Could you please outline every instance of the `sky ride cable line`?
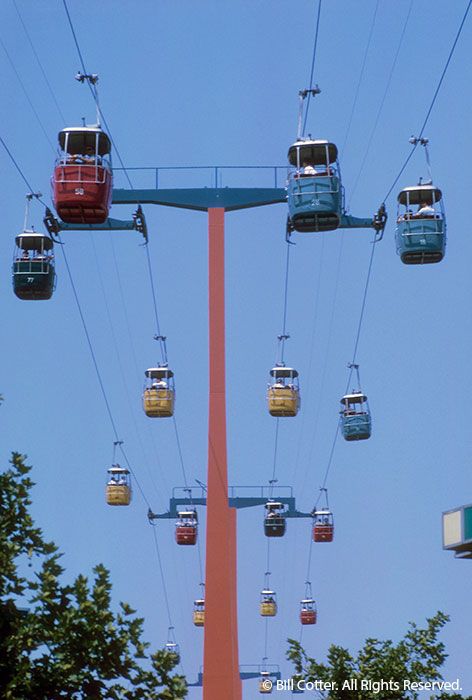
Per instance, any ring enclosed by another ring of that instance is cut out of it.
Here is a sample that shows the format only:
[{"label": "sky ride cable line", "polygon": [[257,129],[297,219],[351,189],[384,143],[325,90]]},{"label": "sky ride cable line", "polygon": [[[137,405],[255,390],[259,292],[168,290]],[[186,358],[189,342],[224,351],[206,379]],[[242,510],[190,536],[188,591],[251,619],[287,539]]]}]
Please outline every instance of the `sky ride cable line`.
[{"label": "sky ride cable line", "polygon": [[[191,508],[194,509],[192,497],[192,490],[188,483],[187,475],[182,451],[180,438],[177,426],[175,415],[172,416],[179,458],[180,463],[184,480],[185,490],[188,494]],[[204,580],[203,568],[201,550],[200,541],[200,537],[197,537],[197,546],[199,566],[200,581],[203,582]]]},{"label": "sky ride cable line", "polygon": [[[316,22],[314,42],[312,58],[310,76],[309,83],[310,88],[313,88],[313,84],[315,63],[317,49],[319,28],[320,22],[321,4],[322,0],[318,0],[318,6]],[[307,100],[303,124],[303,135],[306,131],[306,127],[312,92],[308,91]]]},{"label": "sky ride cable line", "polygon": [[[34,193],[36,191],[31,186],[28,180],[24,174],[18,163],[11,152],[2,136],[0,134],[0,141],[11,161],[22,179],[26,185],[30,193]],[[46,207],[46,205],[40,197],[42,195],[34,197],[42,204]]]},{"label": "sky ride cable line", "polygon": [[55,152],[55,148],[49,137],[49,136],[29,95],[23,82],[5,45],[0,37],[0,43],[12,68],[27,100],[45,137],[49,144],[54,153]]},{"label": "sky ride cable line", "polygon": [[[276,367],[281,367],[285,366],[284,357],[285,341],[291,337],[287,333],[288,290],[290,263],[290,255],[291,243],[287,241],[286,253],[283,304],[282,329],[282,334],[278,336],[276,359]],[[274,486],[277,482],[276,475],[279,431],[279,419],[277,416],[276,421],[273,462],[272,475],[269,481],[269,499],[272,499]]]},{"label": "sky ride cable line", "polygon": [[[57,99],[43,67],[30,35],[20,13],[15,0],[13,0],[15,8],[41,72],[57,109],[64,122],[66,121]],[[6,53],[30,104],[38,120],[40,121],[32,103],[7,51],[4,47]],[[102,292],[104,297],[115,347],[117,352],[119,356],[117,344],[112,325],[107,301],[103,288],[103,284],[100,277],[100,282],[102,286]],[[27,181],[6,145],[2,140],[4,146],[13,163],[24,180],[28,187],[30,187]],[[116,256],[114,255],[115,266],[117,271],[118,280],[121,288],[121,280],[117,265]],[[131,404],[128,390],[123,375],[123,379],[129,402]],[[41,122],[40,124],[49,143],[52,145]],[[47,205],[41,200],[40,196],[35,195],[35,198],[39,201],[46,207]],[[82,54],[79,47],[78,49],[80,58],[83,64]],[[143,445],[141,439],[138,433],[139,442]],[[98,99],[98,95],[94,94],[94,99]],[[120,368],[122,371],[121,363],[119,359]],[[73,32],[74,38],[76,38],[74,30]],[[136,421],[134,421],[137,433]]]},{"label": "sky ride cable line", "polygon": [[[152,297],[153,307],[157,332],[153,338],[159,342],[161,357],[161,365],[168,366],[168,362],[166,342],[166,337],[162,335],[160,326],[157,302],[157,296],[149,249],[149,241],[146,241],[145,247],[146,251],[146,257]],[[114,148],[116,152],[121,166],[124,172],[130,188],[134,190],[133,184],[130,178],[119,151],[112,137],[111,131],[108,125],[104,114],[99,105],[98,98],[98,94],[94,81],[86,80],[97,107],[97,112],[102,119]],[[78,40],[66,0],[63,0],[63,4],[80,61],[82,69],[84,73],[83,78],[88,75],[83,55]],[[175,431],[180,455],[180,442],[176,423],[174,422]]]},{"label": "sky ride cable line", "polygon": [[[143,440],[137,423],[134,409],[134,403],[132,400],[121,356],[120,348],[113,323],[102,273],[99,262],[93,234],[89,230],[89,239],[94,258],[101,291],[104,302],[106,314],[115,352],[116,358],[120,372],[123,386],[128,404],[132,421],[136,436],[142,452],[143,460],[146,465],[148,475],[157,495],[161,493],[156,485],[152,471],[149,467],[148,460],[146,456]],[[158,469],[162,472],[161,464]]]},{"label": "sky ride cable line", "polygon": [[[460,36],[471,6],[472,4],[472,0],[469,0],[457,32],[450,50],[431,102],[421,127],[419,131],[417,139],[421,140],[435,104],[440,90]],[[420,141],[418,141],[413,144],[413,148],[406,159],[383,200],[385,204],[413,155]]]},{"label": "sky ride cable line", "polygon": [[[76,47],[83,72],[82,78],[86,81],[96,105],[98,115],[104,124],[121,166],[124,172],[130,188],[134,190],[134,188],[126,168],[121,157],[121,155],[112,137],[111,131],[104,114],[99,105],[97,88],[96,88],[94,83],[88,79],[89,74],[86,68],[85,63],[71,17],[66,0],[63,0],[63,4],[74,41]],[[76,77],[81,80],[80,73]]]},{"label": "sky ride cable line", "polygon": [[[389,190],[383,200],[385,204],[390,195],[405,169],[418,145],[424,145],[422,137],[438,95],[468,14],[472,4],[472,0],[469,0],[451,48],[434,94],[421,127],[418,137],[415,137],[410,140],[413,147]],[[358,326],[355,339],[352,362],[348,365],[350,369],[346,392],[349,390],[349,385],[353,370],[356,365],[357,354],[365,312],[368,290],[371,277],[376,246],[380,239],[377,235],[372,243],[372,247],[367,274]],[[322,486],[325,487],[332,464],[337,438],[339,433],[340,422],[338,421],[334,439],[332,445],[324,477]]]},{"label": "sky ride cable line", "polygon": [[[146,504],[150,507],[149,502],[130,463],[122,444],[113,415],[99,367],[91,339],[80,302],[67,257],[64,248],[63,242],[59,236],[58,241],[61,245],[61,251],[63,255],[72,290],[84,331],[94,367],[111,425],[117,445],[118,445],[129,470],[135,480],[139,490]],[[34,190],[2,137],[0,135],[0,141],[7,153],[16,169],[32,194]],[[36,199],[45,205],[39,196],[35,195]]]},{"label": "sky ride cable line", "polygon": [[[90,75],[87,71],[83,55],[78,40],[67,4],[66,0],[63,0],[63,4],[81,65],[84,74],[75,76],[82,82],[86,81],[96,105],[98,115],[103,121],[110,139],[128,183],[130,189],[134,190],[134,186],[125,166],[119,150],[114,140],[105,116],[99,104],[98,97],[98,92],[94,81],[89,79]],[[149,240],[144,245],[146,252],[148,271],[150,282],[157,333],[154,337],[159,342],[161,354],[162,365],[167,367],[167,351],[165,342],[166,338],[161,333],[159,321],[156,292],[149,250]]]},{"label": "sky ride cable line", "polygon": [[[60,115],[65,123],[66,121],[57,99],[48,79],[39,57],[26,26],[16,4],[16,0],[13,0],[14,5],[39,67],[53,100]],[[126,318],[128,335],[132,346],[132,337],[129,326],[129,322],[126,310],[126,303],[124,299],[121,277],[118,266],[114,247],[114,243],[109,234],[113,255],[114,263]],[[65,8],[71,25],[71,29],[83,69],[85,73],[85,65],[75,31],[71,22],[70,16],[66,5]],[[118,356],[119,354],[116,339],[114,334],[105,293],[104,293],[102,280],[100,279],[102,287],[102,292],[104,297],[113,337]],[[88,82],[89,87],[92,88],[92,93],[97,104],[98,96],[95,86]],[[139,442],[142,443],[134,418],[134,414],[132,413]],[[124,379],[125,387],[130,405],[131,403],[128,390]],[[136,355],[135,357],[134,347],[132,347],[133,355],[135,359],[135,365],[137,370]],[[103,114],[100,109],[100,113],[103,118]]]},{"label": "sky ride cable line", "polygon": [[[104,399],[108,414],[115,436],[115,444],[118,446],[128,468],[136,483],[143,499],[150,510],[151,506],[131,465],[123,447],[123,442],[119,439],[115,421],[111,409],[99,368],[98,364],[79,299],[63,244],[61,250],[63,255],[67,270],[73,293],[82,323],[100,387]],[[155,528],[153,526],[153,531],[154,541],[159,568],[170,627],[174,627],[171,614],[167,590]]]},{"label": "sky ride cable line", "polygon": [[76,287],[62,241],[59,235],[59,241],[61,244],[61,251],[63,256],[72,290],[83,328],[101,392],[105,403],[106,409],[115,437],[117,443],[128,468],[133,476],[143,499],[150,509],[150,504],[131,465],[123,447],[123,443],[120,439],[116,423],[111,408],[94,349],[88,329]]},{"label": "sky ride cable line", "polygon": [[344,152],[350,131],[358,100],[361,85],[363,78],[368,54],[374,30],[380,0],[377,0],[376,5],[371,23],[369,34],[364,53],[363,60],[360,72],[355,94],[343,143],[340,151],[342,155]]},{"label": "sky ride cable line", "polygon": [[410,0],[410,4],[404,22],[400,37],[389,74],[381,101],[378,109],[376,117],[365,148],[363,157],[357,174],[355,178],[354,183],[350,189],[350,195],[347,210],[349,211],[351,202],[358,185],[362,173],[365,166],[372,142],[379,123],[380,118],[391,83],[406,31],[409,20],[412,10],[414,0]]},{"label": "sky ride cable line", "polygon": [[[421,143],[424,130],[427,124],[438,95],[466,19],[472,4],[472,0],[469,1],[451,48],[432,100],[428,109],[418,136],[412,139],[413,148],[410,153],[393,183],[383,201],[385,203],[390,195],[406,167],[418,145],[425,145]],[[372,243],[372,247],[362,303],[360,316],[355,340],[352,361],[349,365],[350,371],[346,389],[348,391],[353,370],[356,366],[357,353],[365,311],[369,284],[371,277],[376,246],[379,239],[377,236]],[[323,482],[325,488],[332,463],[334,454],[335,447],[340,425],[338,421],[335,435],[329,457],[328,463]]]},{"label": "sky ride cable line", "polygon": [[12,0],[16,11],[31,48],[39,67],[52,98],[54,102],[58,112],[63,122],[66,123],[66,120],[50,83],[38,55],[36,50],[21,14],[18,8],[16,0]]}]

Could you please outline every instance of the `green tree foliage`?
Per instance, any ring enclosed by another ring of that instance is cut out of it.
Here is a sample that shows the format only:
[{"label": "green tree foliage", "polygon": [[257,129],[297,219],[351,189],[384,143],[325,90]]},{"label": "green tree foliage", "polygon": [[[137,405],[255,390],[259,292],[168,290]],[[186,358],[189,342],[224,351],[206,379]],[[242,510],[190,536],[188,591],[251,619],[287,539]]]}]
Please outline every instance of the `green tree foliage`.
[{"label": "green tree foliage", "polygon": [[80,574],[69,586],[61,582],[64,571],[60,563],[61,555],[54,543],[45,541],[42,531],[34,525],[29,509],[32,482],[29,476],[30,469],[20,454],[14,452],[9,470],[0,475],[0,698],[7,700],[63,700],[177,700],[187,696],[185,679],[173,671],[179,660],[178,655],[162,650],[150,655],[147,650],[149,645],[141,640],[143,622],[129,605],[121,602],[118,614],[111,610],[111,586],[109,572],[101,564],[94,568],[92,582]]},{"label": "green tree foliage", "polygon": [[[391,640],[381,641],[371,638],[367,639],[363,647],[355,658],[347,649],[334,645],[329,648],[326,663],[308,657],[298,641],[290,639],[287,657],[293,662],[295,669],[294,678],[313,682],[331,683],[333,687],[320,690],[318,696],[327,700],[414,700],[420,696],[419,690],[427,690],[430,698],[440,700],[472,700],[457,694],[448,694],[447,689],[438,684],[443,680],[440,669],[447,657],[444,644],[438,640],[439,633],[449,618],[440,611],[435,616],[427,620],[427,628],[421,629],[411,622],[405,637],[396,645]],[[437,682],[438,685],[431,687],[431,682]],[[385,685],[379,685],[383,681]]]}]

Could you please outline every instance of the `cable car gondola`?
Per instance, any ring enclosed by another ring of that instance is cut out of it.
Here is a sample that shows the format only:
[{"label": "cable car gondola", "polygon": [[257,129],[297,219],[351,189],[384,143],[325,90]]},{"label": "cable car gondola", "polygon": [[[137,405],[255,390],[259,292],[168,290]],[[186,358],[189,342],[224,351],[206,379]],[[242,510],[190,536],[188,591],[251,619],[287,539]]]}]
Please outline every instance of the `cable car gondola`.
[{"label": "cable car gondola", "polygon": [[272,693],[273,684],[270,678],[270,671],[260,671],[260,677],[258,686],[259,688],[259,693],[264,694],[268,694]]},{"label": "cable car gondola", "polygon": [[328,509],[322,509],[313,511],[313,528],[312,533],[314,542],[332,542],[334,537],[334,522],[333,513]]},{"label": "cable car gondola", "polygon": [[286,525],[285,508],[284,504],[279,502],[270,501],[264,505],[267,512],[264,519],[264,532],[267,537],[282,537],[286,531]]},{"label": "cable car gondola", "polygon": [[277,615],[277,610],[276,593],[270,589],[266,588],[261,591],[260,610],[260,615],[266,617],[271,617]]},{"label": "cable car gondola", "polygon": [[168,639],[165,648],[166,652],[173,654],[180,657],[180,649],[179,645],[176,641],[174,632],[174,628],[171,626],[168,630]]},{"label": "cable car gondola", "polygon": [[300,621],[302,625],[312,625],[316,624],[317,620],[317,610],[316,603],[312,596],[311,583],[310,581],[307,581],[305,585],[305,598],[300,601]]},{"label": "cable car gondola", "polygon": [[367,396],[359,391],[343,396],[341,400],[342,407],[341,414],[341,425],[344,438],[348,441],[354,441],[368,439],[371,435],[371,417],[367,401]]},{"label": "cable car gondola", "polygon": [[155,368],[149,368],[145,373],[147,380],[143,394],[143,407],[147,416],[160,418],[173,416],[175,399],[174,376],[172,371],[166,366],[160,366]]},{"label": "cable car gondola", "polygon": [[49,300],[54,292],[56,278],[55,271],[52,239],[45,235],[31,230],[25,230],[15,238],[16,246],[12,268],[14,293],[19,298],[25,300]]},{"label": "cable car gondola", "polygon": [[291,167],[288,178],[287,189],[289,214],[288,223],[288,229],[300,232],[314,232],[335,230],[339,226],[342,207],[342,188],[339,165],[337,159],[338,153],[336,145],[326,140],[318,140],[306,139],[299,137],[297,141],[289,147],[288,158]]},{"label": "cable car gondola", "polygon": [[[416,186],[403,188],[398,195],[398,211],[396,233],[396,239],[397,251],[403,263],[411,265],[435,263],[439,262],[444,258],[446,242],[446,222],[441,189],[430,184],[420,184]],[[416,211],[411,210],[413,206],[417,207]]]},{"label": "cable car gondola", "polygon": [[59,216],[65,223],[96,224],[105,222],[108,216],[112,195],[111,141],[98,124],[93,126],[71,127],[61,130],[58,136],[59,152],[52,179],[53,202]]},{"label": "cable car gondola", "polygon": [[205,599],[197,599],[194,601],[193,620],[193,624],[198,627],[203,627],[205,620]]},{"label": "cable car gondola", "polygon": [[269,412],[272,416],[279,417],[295,417],[300,407],[300,396],[298,374],[297,370],[282,365],[278,365],[270,370],[273,381],[269,383],[267,395]]},{"label": "cable car gondola", "polygon": [[194,509],[189,511],[178,511],[178,519],[176,523],[175,538],[178,545],[195,545],[197,541],[198,523],[198,518],[197,513]]},{"label": "cable car gondola", "polygon": [[316,603],[314,599],[310,598],[305,598],[300,603],[300,621],[302,625],[312,625],[316,624],[317,620],[317,614]]},{"label": "cable car gondola", "polygon": [[115,464],[110,468],[108,469],[109,477],[106,487],[106,500],[108,505],[117,506],[126,506],[130,504],[132,492],[131,486],[130,473],[128,469],[122,468],[119,464]]}]

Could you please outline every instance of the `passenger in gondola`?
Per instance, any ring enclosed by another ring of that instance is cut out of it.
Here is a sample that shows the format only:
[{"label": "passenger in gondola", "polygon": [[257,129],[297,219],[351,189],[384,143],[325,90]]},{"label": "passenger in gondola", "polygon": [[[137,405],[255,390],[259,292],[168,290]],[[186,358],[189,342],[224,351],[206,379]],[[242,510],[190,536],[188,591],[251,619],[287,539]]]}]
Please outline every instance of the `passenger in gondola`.
[{"label": "passenger in gondola", "polygon": [[28,250],[24,250],[22,254],[22,258],[20,258],[24,261],[29,261],[30,257],[29,256],[29,252]]},{"label": "passenger in gondola", "polygon": [[90,164],[100,163],[101,160],[100,157],[97,158],[94,147],[89,145],[85,147],[84,151],[83,160],[85,163]]},{"label": "passenger in gondola", "polygon": [[317,174],[316,170],[315,169],[312,164],[307,161],[303,161],[303,175],[308,176],[313,176]]},{"label": "passenger in gondola", "polygon": [[155,389],[166,389],[169,387],[168,386],[167,382],[162,379],[158,380],[160,381],[154,381],[152,384],[152,388]]},{"label": "passenger in gondola", "polygon": [[429,203],[424,201],[425,202],[421,202],[416,213],[414,215],[415,218],[435,218],[435,211],[433,207]]}]

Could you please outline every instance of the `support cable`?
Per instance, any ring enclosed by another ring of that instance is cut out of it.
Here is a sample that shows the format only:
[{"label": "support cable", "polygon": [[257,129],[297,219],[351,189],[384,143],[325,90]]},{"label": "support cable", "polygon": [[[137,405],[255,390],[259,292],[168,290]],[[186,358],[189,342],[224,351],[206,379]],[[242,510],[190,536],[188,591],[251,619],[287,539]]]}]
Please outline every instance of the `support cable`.
[{"label": "support cable", "polygon": [[[16,4],[15,0],[13,0],[16,10],[24,29],[29,41],[34,54],[50,92],[58,110],[64,120],[65,120],[57,100],[51,87],[29,34]],[[28,187],[30,187],[28,182],[15,160],[2,138],[2,143],[13,163]],[[4,46],[4,49],[21,84],[28,100],[34,111],[35,111],[31,101],[18,74]],[[49,143],[52,145],[40,121],[38,115],[35,113]],[[40,196],[34,195],[44,206],[48,206],[41,200]]]},{"label": "support cable", "polygon": [[[134,408],[134,401],[131,400],[131,396],[121,357],[120,346],[116,335],[106,291],[100,267],[94,239],[92,232],[89,232],[89,238],[94,257],[97,273],[104,302],[105,309],[108,320],[109,328],[115,350],[116,358],[119,368],[125,393],[129,407],[131,416],[135,431],[147,468],[148,475],[156,493],[159,493],[153,474],[146,459],[144,446],[140,431],[136,420]],[[159,463],[159,468],[162,473],[162,468]]]},{"label": "support cable", "polygon": [[[288,307],[288,292],[289,274],[290,258],[290,254],[291,244],[287,241],[287,252],[286,257],[285,276],[284,293],[283,316],[283,335],[286,335],[287,309]],[[282,362],[283,360],[283,347],[282,349]]]},{"label": "support cable", "polygon": [[[167,351],[165,342],[166,338],[161,334],[157,302],[157,297],[149,250],[148,242],[145,246],[147,261],[153,304],[157,332],[155,338],[159,343],[161,354],[161,361],[164,366],[168,365]],[[86,81],[96,105],[97,111],[105,126],[121,166],[124,172],[130,188],[134,191],[134,188],[118,149],[112,137],[111,131],[104,114],[99,105],[97,90],[94,83],[89,80]],[[84,59],[68,7],[66,0],[63,0],[63,4],[84,75],[88,75]],[[180,443],[176,424],[174,422],[178,446],[179,453],[181,457]]]},{"label": "support cable", "polygon": [[[162,361],[162,365],[167,365],[167,353],[165,343],[165,337],[161,335],[158,313],[156,293],[149,250],[148,240],[145,245],[147,258],[148,270],[150,281],[153,303],[157,332],[155,339],[159,341]],[[124,163],[119,150],[112,136],[111,130],[107,122],[105,115],[99,105],[97,88],[90,80],[86,80],[88,86],[96,105],[97,111],[106,128],[112,144],[131,190],[135,190]],[[88,75],[83,55],[78,40],[67,4],[66,0],[63,0],[63,4],[76,48],[84,75]]]},{"label": "support cable", "polygon": [[366,162],[375,133],[377,129],[386,98],[389,91],[394,72],[400,52],[406,30],[413,6],[414,0],[410,0],[410,4],[407,13],[403,26],[400,37],[385,88],[377,113],[364,153],[362,161],[353,185],[350,189],[350,196],[347,210],[349,210],[351,202],[357,187]]},{"label": "support cable", "polygon": [[167,589],[162,563],[158,542],[156,531],[156,528],[152,522],[150,521],[152,528],[153,535],[158,564],[164,596],[165,603],[169,622],[169,627],[174,627],[171,614]]},{"label": "support cable", "polygon": [[[453,56],[457,44],[470,9],[472,4],[472,0],[469,0],[465,11],[451,48],[443,70],[437,86],[417,138],[421,139],[433,109],[448,68]],[[419,141],[413,145],[413,147],[383,200],[384,204],[387,201],[397,183],[404,171],[418,145]]]},{"label": "support cable", "polygon": [[[132,190],[134,188],[127,170],[124,164],[119,151],[112,137],[111,131],[109,127],[106,119],[102,111],[99,107],[97,89],[87,80],[87,84],[93,97],[100,116],[106,128],[112,144],[129,185]],[[67,4],[66,0],[63,0],[63,4],[67,17],[71,31],[78,54],[82,69],[85,75],[88,74],[78,40]]]},{"label": "support cable", "polygon": [[[29,190],[29,192],[34,193],[34,188],[30,184],[7,145],[3,138],[0,135],[0,141],[5,150],[12,162],[17,171]],[[37,199],[45,206],[46,206],[44,202],[38,197]]]},{"label": "support cable", "polygon": [[45,137],[54,153],[56,152],[55,146],[53,145],[35,107],[18,72],[12,59],[4,43],[0,37],[0,43],[13,70],[27,100]]},{"label": "support cable", "polygon": [[[188,493],[191,506],[193,509],[192,494],[192,489],[189,487],[188,482],[186,470],[183,457],[183,453],[181,447],[181,443],[176,420],[174,415],[173,417],[173,422],[179,457],[180,462],[185,486],[185,489]],[[197,546],[199,566],[200,581],[204,581],[202,558],[200,542],[200,538],[197,536]]]},{"label": "support cable", "polygon": [[117,443],[129,470],[133,476],[143,499],[150,509],[150,504],[139,482],[126,454],[119,436],[117,428],[105,388],[94,349],[85,319],[71,271],[63,243],[59,235],[59,241],[61,244],[61,249],[75,301],[79,314],[94,367],[106,409]]},{"label": "support cable", "polygon": [[[389,190],[383,200],[384,204],[390,195],[410,160],[417,147],[421,142],[422,137],[438,95],[459,38],[469,11],[472,4],[472,0],[469,0],[468,4],[451,48],[432,100],[430,104],[418,136],[412,143],[413,148],[408,156]],[[346,390],[348,390],[353,367],[356,363],[357,354],[361,331],[366,305],[368,288],[369,288],[377,239],[372,242],[372,248],[363,298],[358,326],[355,341],[352,361],[350,364],[350,372]],[[323,487],[326,486],[327,480],[332,463],[337,438],[339,431],[340,424],[339,420],[337,426],[323,482]]]},{"label": "support cable", "polygon": [[54,102],[58,112],[61,117],[63,121],[65,124],[66,120],[50,83],[38,55],[36,50],[21,14],[18,8],[16,0],[13,0],[13,4],[23,28],[35,58],[42,74],[51,96]]},{"label": "support cable", "polygon": [[[314,72],[319,30],[320,21],[321,5],[321,0],[319,0],[318,3],[317,17],[316,19],[315,34],[313,51],[309,84],[310,88],[314,87],[313,86]],[[309,90],[307,97],[308,97],[306,107],[303,126],[303,133],[305,133],[312,92]]]},{"label": "support cable", "polygon": [[[59,235],[59,241],[72,289],[74,298],[77,306],[97,377],[115,438],[114,447],[118,446],[126,464],[136,483],[143,499],[150,510],[150,504],[130,463],[123,446],[123,441],[119,439],[117,428],[111,409],[110,403],[107,396],[90,336],[67,258],[63,243]],[[155,530],[153,530],[156,550],[162,582],[170,627],[173,627],[163,569]],[[0,135],[0,141],[18,172],[30,191],[34,191],[4,140]],[[65,0],[63,0],[65,8],[82,65],[85,72],[85,66]],[[28,96],[21,80],[3,44],[0,40],[14,70],[40,124],[42,126],[38,116]],[[41,65],[20,15],[19,15],[38,63]],[[118,156],[131,188],[133,188],[118,151],[115,145]],[[97,92],[92,89],[92,93],[97,106],[97,111],[101,113],[98,104]],[[54,149],[43,127],[42,128],[47,140]],[[56,104],[62,116],[61,110],[52,92]],[[38,196],[37,198],[43,205],[47,206]],[[46,77],[47,86],[52,91]],[[201,572],[201,558],[199,552],[200,565]],[[108,127],[104,118],[104,124]]]},{"label": "support cable", "polygon": [[378,241],[377,236],[372,242],[372,246],[368,269],[364,290],[363,297],[357,331],[355,340],[352,361],[353,365],[356,363],[356,359],[358,347],[365,311],[367,299],[367,295],[372,272],[374,257],[376,248],[376,244]]},{"label": "support cable", "polygon": [[374,30],[378,9],[380,0],[377,0],[376,5],[371,23],[369,34],[364,54],[361,68],[354,98],[343,144],[340,152],[343,153],[347,142],[352,123],[353,118],[357,104],[366,64],[367,57],[369,50]]}]

